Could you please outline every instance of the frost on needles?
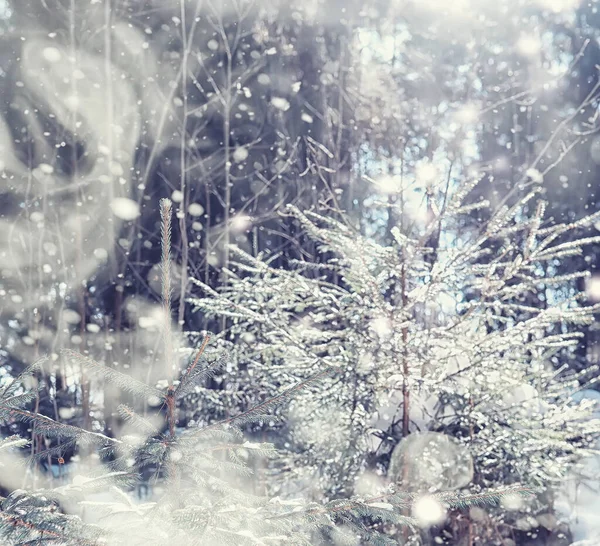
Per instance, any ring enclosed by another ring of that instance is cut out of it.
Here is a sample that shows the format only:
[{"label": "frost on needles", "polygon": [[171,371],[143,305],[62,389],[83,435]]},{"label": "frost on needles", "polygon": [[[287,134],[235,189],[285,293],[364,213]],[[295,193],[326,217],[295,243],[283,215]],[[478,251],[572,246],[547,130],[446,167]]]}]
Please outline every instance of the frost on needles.
[{"label": "frost on needles", "polygon": [[[310,390],[318,390],[344,371],[335,363],[320,362],[319,368],[254,405],[224,419],[178,429],[177,413],[184,397],[209,378],[222,371],[227,356],[207,357],[208,336],[175,380],[173,370],[178,367],[177,356],[172,354],[166,364],[169,385],[161,389],[144,383],[74,350],[62,350],[60,357],[83,368],[87,374],[114,385],[133,396],[142,412],[123,404],[117,410],[128,426],[124,434],[114,438],[55,420],[28,409],[37,396],[36,389],[28,387],[29,377],[43,381],[48,375],[45,365],[49,359],[40,359],[0,390],[0,419],[8,424],[21,420],[46,439],[46,449],[26,458],[28,440],[14,435],[0,441],[0,471],[14,477],[10,493],[0,500],[0,536],[3,544],[20,545],[62,544],[69,545],[131,545],[135,544],[230,545],[289,544],[308,545],[330,540],[351,544],[394,544],[398,528],[418,528],[419,522],[409,514],[417,496],[397,490],[392,483],[375,494],[320,502],[258,495],[249,484],[253,474],[252,457],[280,457],[271,443],[245,441],[243,427],[275,418],[274,410]],[[68,448],[90,455],[82,467],[85,473],[73,476],[69,484],[27,490],[16,486],[17,482],[27,482],[30,467],[40,461],[56,459],[60,464]],[[442,492],[432,495],[438,505],[450,508],[494,504],[507,494],[528,495],[529,489],[514,488],[473,495]],[[166,316],[170,316],[169,289],[170,202],[161,202],[163,230],[163,304]],[[143,479],[154,485],[154,495],[144,503],[134,498],[131,489]],[[147,412],[148,405],[158,407],[156,420]],[[165,344],[172,333],[165,327]]]},{"label": "frost on needles", "polygon": [[[407,490],[426,493],[467,486],[474,494],[517,483],[543,491],[532,503],[515,503],[512,510],[491,510],[476,526],[481,540],[499,541],[498,531],[527,525],[531,515],[553,512],[552,491],[577,464],[594,451],[600,424],[593,416],[593,401],[575,401],[572,394],[594,383],[598,375],[597,366],[578,372],[572,364],[582,325],[591,324],[600,306],[587,304],[585,294],[578,291],[576,281],[587,276],[587,272],[560,273],[560,259],[582,254],[586,245],[600,243],[600,237],[585,235],[600,219],[600,212],[571,223],[558,223],[546,217],[540,187],[492,209],[486,201],[468,201],[478,180],[465,180],[433,197],[430,217],[422,224],[408,221],[401,197],[374,202],[370,215],[382,229],[355,224],[351,213],[321,214],[289,206],[286,212],[317,249],[315,256],[298,260],[285,269],[271,266],[272,255],[254,256],[235,246],[228,284],[218,291],[196,280],[200,293],[191,301],[201,313],[228,319],[228,329],[219,335],[233,358],[266,396],[329,365],[339,373],[322,381],[318,391],[305,390],[282,411],[283,425],[280,430],[288,449],[274,476],[274,491],[302,490],[309,483],[314,497],[324,499],[369,491],[393,479]],[[457,471],[443,446],[458,450],[465,462],[461,476],[451,475]],[[434,439],[426,454],[413,448],[424,437]]]},{"label": "frost on needles", "polygon": [[[71,484],[38,491],[16,490],[0,501],[0,536],[6,544],[128,545],[133,544],[314,544],[319,533],[325,532],[349,543],[395,544],[377,529],[377,525],[416,526],[418,522],[404,514],[414,502],[415,496],[389,490],[376,497],[334,501],[321,504],[259,496],[239,488],[237,477],[251,474],[247,459],[253,456],[277,456],[271,444],[245,442],[239,425],[264,418],[270,408],[289,399],[310,383],[320,380],[332,370],[326,370],[245,412],[214,424],[191,428],[174,435],[166,425],[162,431],[126,406],[119,407],[120,413],[134,424],[137,440],[112,438],[60,423],[20,407],[27,397],[20,393],[20,378],[15,379],[0,395],[0,417],[6,420],[21,419],[43,429],[45,435],[61,442],[54,448],[36,455],[40,458],[59,453],[71,442],[92,444],[103,456],[105,469],[88,476],[75,476]],[[198,354],[187,368],[176,388],[162,391],[149,388],[114,371],[104,377],[142,396],[159,396],[168,409],[170,400],[204,375],[195,369],[209,370],[210,366]],[[529,490],[512,489],[481,495],[438,495],[438,501],[450,508],[497,503],[504,494],[529,494]],[[146,468],[153,468],[154,482],[163,486],[164,494],[151,502],[137,503],[128,492]],[[27,463],[15,450],[27,444],[27,440],[11,437],[0,442],[0,464],[24,471]],[[103,366],[80,354],[70,351],[63,354],[101,371]],[[95,524],[86,523],[79,515],[84,510],[93,510],[97,520]],[[106,492],[101,501],[93,499],[97,492]]]}]

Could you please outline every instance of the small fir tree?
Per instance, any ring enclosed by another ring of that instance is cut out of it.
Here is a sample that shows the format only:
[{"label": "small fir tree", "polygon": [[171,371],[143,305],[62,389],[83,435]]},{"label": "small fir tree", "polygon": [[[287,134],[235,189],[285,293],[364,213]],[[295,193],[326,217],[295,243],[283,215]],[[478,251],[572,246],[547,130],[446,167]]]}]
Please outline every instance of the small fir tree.
[{"label": "small fir tree", "polygon": [[[241,427],[274,419],[273,409],[304,391],[317,387],[341,372],[338,368],[326,365],[317,372],[242,412],[213,423],[188,424],[186,429],[178,428],[177,413],[182,400],[206,380],[219,372],[227,361],[223,355],[215,359],[207,353],[208,337],[176,380],[172,379],[178,364],[174,356],[166,364],[167,386],[162,389],[146,384],[75,351],[65,350],[61,355],[137,398],[142,408],[159,407],[156,421],[125,405],[119,406],[120,417],[130,425],[118,439],[66,424],[25,409],[37,396],[35,389],[26,388],[26,379],[39,373],[46,359],[38,361],[0,391],[0,419],[10,424],[19,421],[28,423],[48,439],[47,449],[35,454],[35,460],[55,459],[62,465],[66,450],[85,447],[90,459],[86,474],[73,476],[68,484],[36,490],[13,489],[6,497],[0,498],[0,536],[5,544],[18,545],[62,544],[69,545],[180,544],[184,545],[259,544],[371,543],[393,544],[390,529],[418,525],[419,521],[407,514],[418,499],[414,494],[397,490],[394,486],[384,487],[378,495],[319,503],[271,498],[256,494],[244,479],[252,474],[248,459],[254,456],[272,456],[276,454],[272,444],[245,441]],[[515,488],[481,495],[437,494],[434,502],[447,508],[496,503],[507,494],[528,494],[528,489]],[[0,467],[25,476],[29,462],[18,452],[29,442],[13,435],[0,442]],[[161,202],[163,225],[163,298],[165,319],[170,318],[169,292],[170,201]],[[131,495],[132,487],[145,477],[146,481],[154,486],[154,495],[146,502],[140,502]],[[165,326],[165,342],[167,346],[172,332]]]},{"label": "small fir tree", "polygon": [[[300,374],[308,376],[329,365],[340,372],[323,380],[318,392],[304,391],[288,406],[282,431],[290,448],[285,480],[326,498],[354,493],[386,479],[423,492],[468,486],[476,491],[517,482],[544,489],[560,484],[566,472],[592,451],[600,423],[592,417],[593,401],[576,402],[570,397],[598,372],[593,366],[580,375],[569,370],[569,360],[580,336],[576,328],[592,323],[599,305],[588,305],[573,285],[587,273],[558,274],[560,260],[583,252],[585,245],[600,243],[600,237],[584,237],[579,232],[598,223],[600,212],[573,223],[550,223],[544,219],[545,206],[538,187],[513,205],[501,205],[476,227],[467,219],[490,205],[486,202],[468,203],[468,196],[477,183],[474,179],[440,193],[438,201],[428,193],[429,217],[420,225],[407,223],[402,199],[376,204],[372,217],[387,220],[387,237],[364,236],[343,213],[340,220],[288,207],[304,234],[315,242],[320,253],[315,260],[296,261],[291,269],[272,268],[268,255],[253,256],[233,247],[237,257],[228,285],[218,292],[197,281],[205,296],[192,299],[197,309],[208,315],[229,317],[229,328],[220,335],[246,374],[245,381],[263,385],[265,397],[277,387],[288,385]],[[503,523],[525,525],[529,513],[547,512],[551,507],[549,496],[541,496],[533,507],[523,507],[524,520],[498,510],[493,525],[481,525],[481,533]],[[502,540],[502,534],[489,538],[482,534],[481,541]]]}]

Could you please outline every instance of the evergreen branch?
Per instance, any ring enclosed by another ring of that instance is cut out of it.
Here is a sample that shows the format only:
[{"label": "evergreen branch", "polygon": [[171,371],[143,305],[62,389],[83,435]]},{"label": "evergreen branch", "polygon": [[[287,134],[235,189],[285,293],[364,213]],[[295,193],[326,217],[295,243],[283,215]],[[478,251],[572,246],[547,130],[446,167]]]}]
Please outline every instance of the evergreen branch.
[{"label": "evergreen branch", "polygon": [[[86,478],[77,483],[72,483],[53,490],[60,495],[65,495],[73,493],[89,493],[101,491],[110,486],[132,487],[139,482],[140,476],[136,473],[125,471],[115,471],[106,474],[90,478]],[[47,494],[52,496],[53,491]]]},{"label": "evergreen branch", "polygon": [[227,354],[222,354],[214,363],[208,363],[205,359],[202,366],[198,365],[201,360],[201,356],[208,341],[208,336],[193,362],[187,369],[181,377],[180,382],[174,390],[174,397],[176,398],[190,394],[196,385],[201,381],[213,377],[223,369],[227,362]]},{"label": "evergreen branch", "polygon": [[4,530],[3,536],[17,540],[12,544],[39,544],[51,541],[57,541],[61,544],[68,545],[97,545],[102,532],[98,527],[83,523],[79,517],[66,514],[60,512],[56,503],[48,498],[45,492],[29,494],[21,490],[16,490],[8,497],[2,500],[0,507],[0,531]]},{"label": "evergreen branch", "polygon": [[100,433],[90,431],[64,423],[60,423],[50,418],[43,415],[25,410],[3,406],[0,405],[0,415],[7,416],[25,422],[35,423],[38,432],[45,433],[52,437],[65,437],[79,440],[83,438],[92,441],[105,443],[122,444],[121,440],[111,438]]},{"label": "evergreen branch", "polygon": [[[209,450],[220,450],[220,446],[231,445],[240,446],[240,442],[243,438],[243,434],[239,429],[231,427],[227,429],[222,429],[214,428],[210,430],[205,427],[201,429],[202,435],[202,442],[198,438],[199,430],[185,430],[178,438],[178,444],[184,448],[195,449],[200,451]],[[209,444],[214,441],[216,444]],[[210,447],[206,447],[208,443]]]},{"label": "evergreen branch", "polygon": [[23,387],[23,380],[34,375],[48,359],[48,356],[43,356],[25,369],[7,385],[4,389],[0,391],[0,401],[5,402],[6,398],[13,396],[19,387]]},{"label": "evergreen branch", "polygon": [[23,447],[29,444],[28,440],[20,437],[20,436],[13,435],[2,439],[0,439],[0,450],[5,449],[16,447]]},{"label": "evergreen branch", "polygon": [[37,394],[36,391],[27,391],[27,392],[7,398],[2,400],[2,404],[7,407],[16,408],[22,408],[35,399]]},{"label": "evergreen branch", "polygon": [[256,416],[260,419],[265,417],[264,412],[273,408],[284,402],[292,397],[297,393],[327,375],[335,371],[333,368],[330,367],[300,382],[279,394],[259,404],[240,414],[217,422],[211,425],[206,426],[198,431],[200,433],[221,427],[227,427],[239,422],[247,422],[255,420]]},{"label": "evergreen branch", "polygon": [[117,411],[122,418],[137,427],[144,429],[145,433],[150,436],[154,436],[160,434],[159,429],[146,419],[137,414],[133,409],[128,406],[124,404],[120,404],[117,409]]},{"label": "evergreen branch", "polygon": [[163,391],[147,385],[129,376],[97,362],[91,358],[75,351],[69,349],[65,349],[60,352],[73,360],[89,367],[94,372],[101,374],[106,380],[114,384],[124,391],[142,397],[150,398],[155,397],[160,400],[164,399],[165,395]]},{"label": "evergreen branch", "polygon": [[197,353],[195,358],[190,366],[186,369],[185,374],[186,376],[190,376],[188,375],[193,372],[203,354],[208,343],[211,337],[207,335],[204,340],[200,348]]},{"label": "evergreen branch", "polygon": [[518,486],[499,490],[461,496],[456,494],[447,492],[434,494],[434,498],[449,508],[458,508],[463,509],[472,506],[495,506],[499,505],[503,498],[509,495],[516,495],[525,497],[534,495],[536,491],[532,488]]},{"label": "evergreen branch", "polygon": [[[417,522],[413,517],[402,515],[401,510],[406,508],[406,505],[394,505],[390,503],[391,495],[384,495],[365,500],[346,500],[332,501],[324,506],[302,510],[290,511],[272,516],[266,516],[265,519],[270,521],[301,517],[310,519],[321,516],[329,516],[333,518],[345,519],[348,517],[344,514],[353,513],[359,517],[371,517],[380,521],[387,521],[415,528],[417,527]],[[389,508],[381,506],[382,501],[388,501]]]},{"label": "evergreen branch", "polygon": [[[333,501],[324,506],[297,511],[293,511],[268,517],[265,519],[279,519],[293,516],[331,514],[349,511],[363,511],[384,502],[389,503],[391,507],[401,510],[408,508],[419,498],[419,494],[391,492],[364,499],[354,499],[338,501]],[[432,496],[439,502],[449,508],[466,508],[470,506],[493,505],[498,505],[505,496],[512,495],[528,496],[534,494],[534,489],[525,487],[513,487],[506,489],[462,496],[451,492],[434,493]]]},{"label": "evergreen branch", "polygon": [[31,455],[31,459],[38,461],[42,461],[47,460],[48,457],[60,457],[64,455],[68,449],[72,447],[75,448],[77,445],[77,439],[75,438],[59,444],[55,446],[45,449],[41,451],[37,451]]},{"label": "evergreen branch", "polygon": [[24,520],[16,515],[10,514],[0,510],[0,518],[7,524],[14,526],[24,527],[28,530],[38,532],[43,536],[44,533],[50,537],[63,540],[66,538],[69,538],[61,534],[48,530],[40,530],[33,524]]},{"label": "evergreen branch", "polygon": [[254,472],[247,464],[220,460],[210,457],[205,457],[199,464],[199,468],[209,468],[215,470],[223,471],[227,473],[227,475],[238,474],[248,477],[254,474]]}]

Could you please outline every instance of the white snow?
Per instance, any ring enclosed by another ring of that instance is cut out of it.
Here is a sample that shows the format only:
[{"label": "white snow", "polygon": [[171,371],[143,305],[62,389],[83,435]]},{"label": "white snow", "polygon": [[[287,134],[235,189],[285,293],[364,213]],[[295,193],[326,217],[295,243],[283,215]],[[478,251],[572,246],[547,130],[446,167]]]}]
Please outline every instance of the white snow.
[{"label": "white snow", "polygon": [[518,52],[525,56],[529,57],[534,56],[540,53],[541,49],[541,43],[539,38],[531,34],[523,34],[517,42],[516,47]]},{"label": "white snow", "polygon": [[184,197],[184,196],[182,192],[178,190],[174,190],[171,195],[171,200],[175,203],[179,203],[183,201]]},{"label": "white snow", "polygon": [[538,170],[534,168],[531,168],[526,171],[526,174],[533,182],[538,183],[542,183],[543,181],[543,174]]},{"label": "white snow", "polygon": [[198,203],[191,203],[188,207],[188,213],[192,216],[197,217],[201,216],[204,212],[204,208]]},{"label": "white snow", "polygon": [[585,286],[586,292],[589,298],[594,302],[600,301],[600,276],[594,275],[586,279]]},{"label": "white snow", "polygon": [[253,219],[249,216],[240,214],[232,218],[230,226],[232,230],[238,232],[245,231],[250,228]]},{"label": "white snow", "polygon": [[108,257],[108,253],[106,249],[102,248],[98,248],[94,249],[93,253],[96,259],[100,261],[106,261]]},{"label": "white snow", "polygon": [[247,148],[245,147],[237,147],[234,151],[233,153],[233,157],[234,161],[239,163],[243,161],[248,157],[249,153]]},{"label": "white snow", "polygon": [[135,219],[140,216],[140,208],[137,202],[136,202],[131,199],[122,197],[120,198],[116,198],[110,203],[110,207],[113,213],[116,217],[126,221],[130,221]]},{"label": "white snow", "polygon": [[474,470],[472,457],[468,450],[452,437],[442,433],[429,431],[428,432],[414,433],[405,438],[397,445],[392,454],[389,472],[390,479],[400,482],[403,478],[407,471],[411,485],[423,488],[434,488],[438,490],[451,490],[467,486],[473,478]]},{"label": "white snow", "polygon": [[42,163],[38,165],[38,169],[44,174],[51,174],[54,172],[54,168],[50,164]]},{"label": "white snow", "polygon": [[43,58],[49,62],[54,63],[58,62],[62,59],[62,55],[59,49],[55,47],[49,46],[42,49],[42,54]]},{"label": "white snow", "polygon": [[271,100],[271,104],[276,108],[283,111],[287,111],[290,107],[290,104],[288,100],[282,97],[273,97]]},{"label": "white snow", "polygon": [[425,495],[417,500],[413,505],[412,514],[421,527],[429,527],[443,522],[445,518],[446,512],[442,505],[433,496]]},{"label": "white snow", "polygon": [[392,504],[383,502],[371,502],[373,503],[368,503],[368,505],[373,507],[382,509],[390,511],[394,511],[394,507]]}]

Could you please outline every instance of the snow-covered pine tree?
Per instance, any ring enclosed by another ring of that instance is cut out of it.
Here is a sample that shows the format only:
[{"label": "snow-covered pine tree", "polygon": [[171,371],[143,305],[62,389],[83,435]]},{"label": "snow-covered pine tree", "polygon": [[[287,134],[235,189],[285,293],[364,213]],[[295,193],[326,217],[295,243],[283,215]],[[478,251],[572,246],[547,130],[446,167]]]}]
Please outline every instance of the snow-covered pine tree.
[{"label": "snow-covered pine tree", "polygon": [[[465,219],[490,206],[487,202],[468,203],[468,197],[478,180],[466,180],[440,194],[438,203],[430,203],[429,219],[421,225],[404,221],[403,199],[377,203],[371,216],[392,225],[388,239],[368,236],[353,227],[351,218],[342,214],[336,219],[290,207],[288,211],[321,253],[314,260],[298,261],[290,271],[269,266],[270,256],[253,256],[233,247],[238,260],[229,275],[230,283],[218,292],[196,281],[204,296],[192,300],[198,310],[211,316],[228,316],[229,329],[220,335],[244,371],[249,399],[260,384],[263,396],[292,383],[298,375],[309,377],[327,365],[341,372],[322,381],[318,392],[305,391],[290,404],[282,431],[292,454],[286,465],[286,489],[307,489],[324,498],[361,492],[386,481],[425,492],[470,487],[475,491],[516,482],[544,489],[559,484],[566,471],[588,454],[600,429],[600,422],[590,419],[593,403],[573,401],[571,394],[584,387],[586,378],[569,370],[570,353],[578,340],[577,326],[591,323],[600,307],[585,304],[585,294],[577,293],[573,281],[586,275],[583,271],[561,276],[556,271],[561,259],[577,254],[587,245],[600,243],[600,237],[584,237],[580,231],[598,223],[600,212],[573,223],[554,223],[544,219],[545,204],[537,187],[512,205],[505,204],[483,216],[479,226]],[[541,496],[532,506],[521,507],[522,519],[501,509],[476,529],[483,544],[502,540],[503,524],[532,529],[530,515],[551,510],[549,498]],[[475,542],[473,527],[469,524],[469,545]],[[586,370],[593,377],[597,368]]]},{"label": "snow-covered pine tree", "polygon": [[[227,358],[209,358],[206,339],[177,380],[169,379],[167,387],[162,389],[144,383],[75,351],[64,350],[61,357],[76,363],[138,398],[144,415],[124,405],[119,406],[120,416],[131,425],[117,438],[63,423],[25,408],[36,398],[36,389],[27,388],[26,379],[36,375],[47,359],[41,359],[0,390],[0,419],[10,424],[22,420],[48,439],[47,450],[35,453],[34,460],[26,460],[18,450],[28,442],[15,436],[0,441],[0,468],[19,480],[26,478],[28,465],[36,460],[55,459],[60,463],[66,450],[87,446],[86,453],[92,453],[82,474],[73,475],[68,483],[32,490],[15,488],[15,482],[2,484],[12,489],[5,498],[0,498],[0,536],[3,544],[24,546],[49,544],[90,545],[180,544],[185,545],[241,545],[342,543],[349,544],[395,544],[388,534],[390,529],[418,525],[419,520],[406,515],[417,500],[414,494],[386,486],[375,496],[364,496],[319,503],[265,497],[258,494],[244,478],[252,474],[247,460],[254,455],[275,455],[272,444],[251,442],[244,439],[242,427],[252,423],[273,420],[272,409],[339,373],[337,368],[321,365],[320,370],[246,410],[213,423],[190,424],[181,431],[177,426],[177,413],[183,399],[222,368]],[[498,503],[505,495],[530,494],[528,489],[515,488],[479,495],[436,495],[435,502],[448,508]],[[169,288],[170,202],[164,201],[160,204],[163,220],[163,300],[166,317],[170,317]],[[131,488],[149,473],[154,493],[145,503],[134,497]],[[174,355],[166,364],[166,376],[172,377],[178,361]],[[147,412],[148,406],[159,407],[155,420]],[[166,326],[164,334],[166,344],[171,333]]]}]

